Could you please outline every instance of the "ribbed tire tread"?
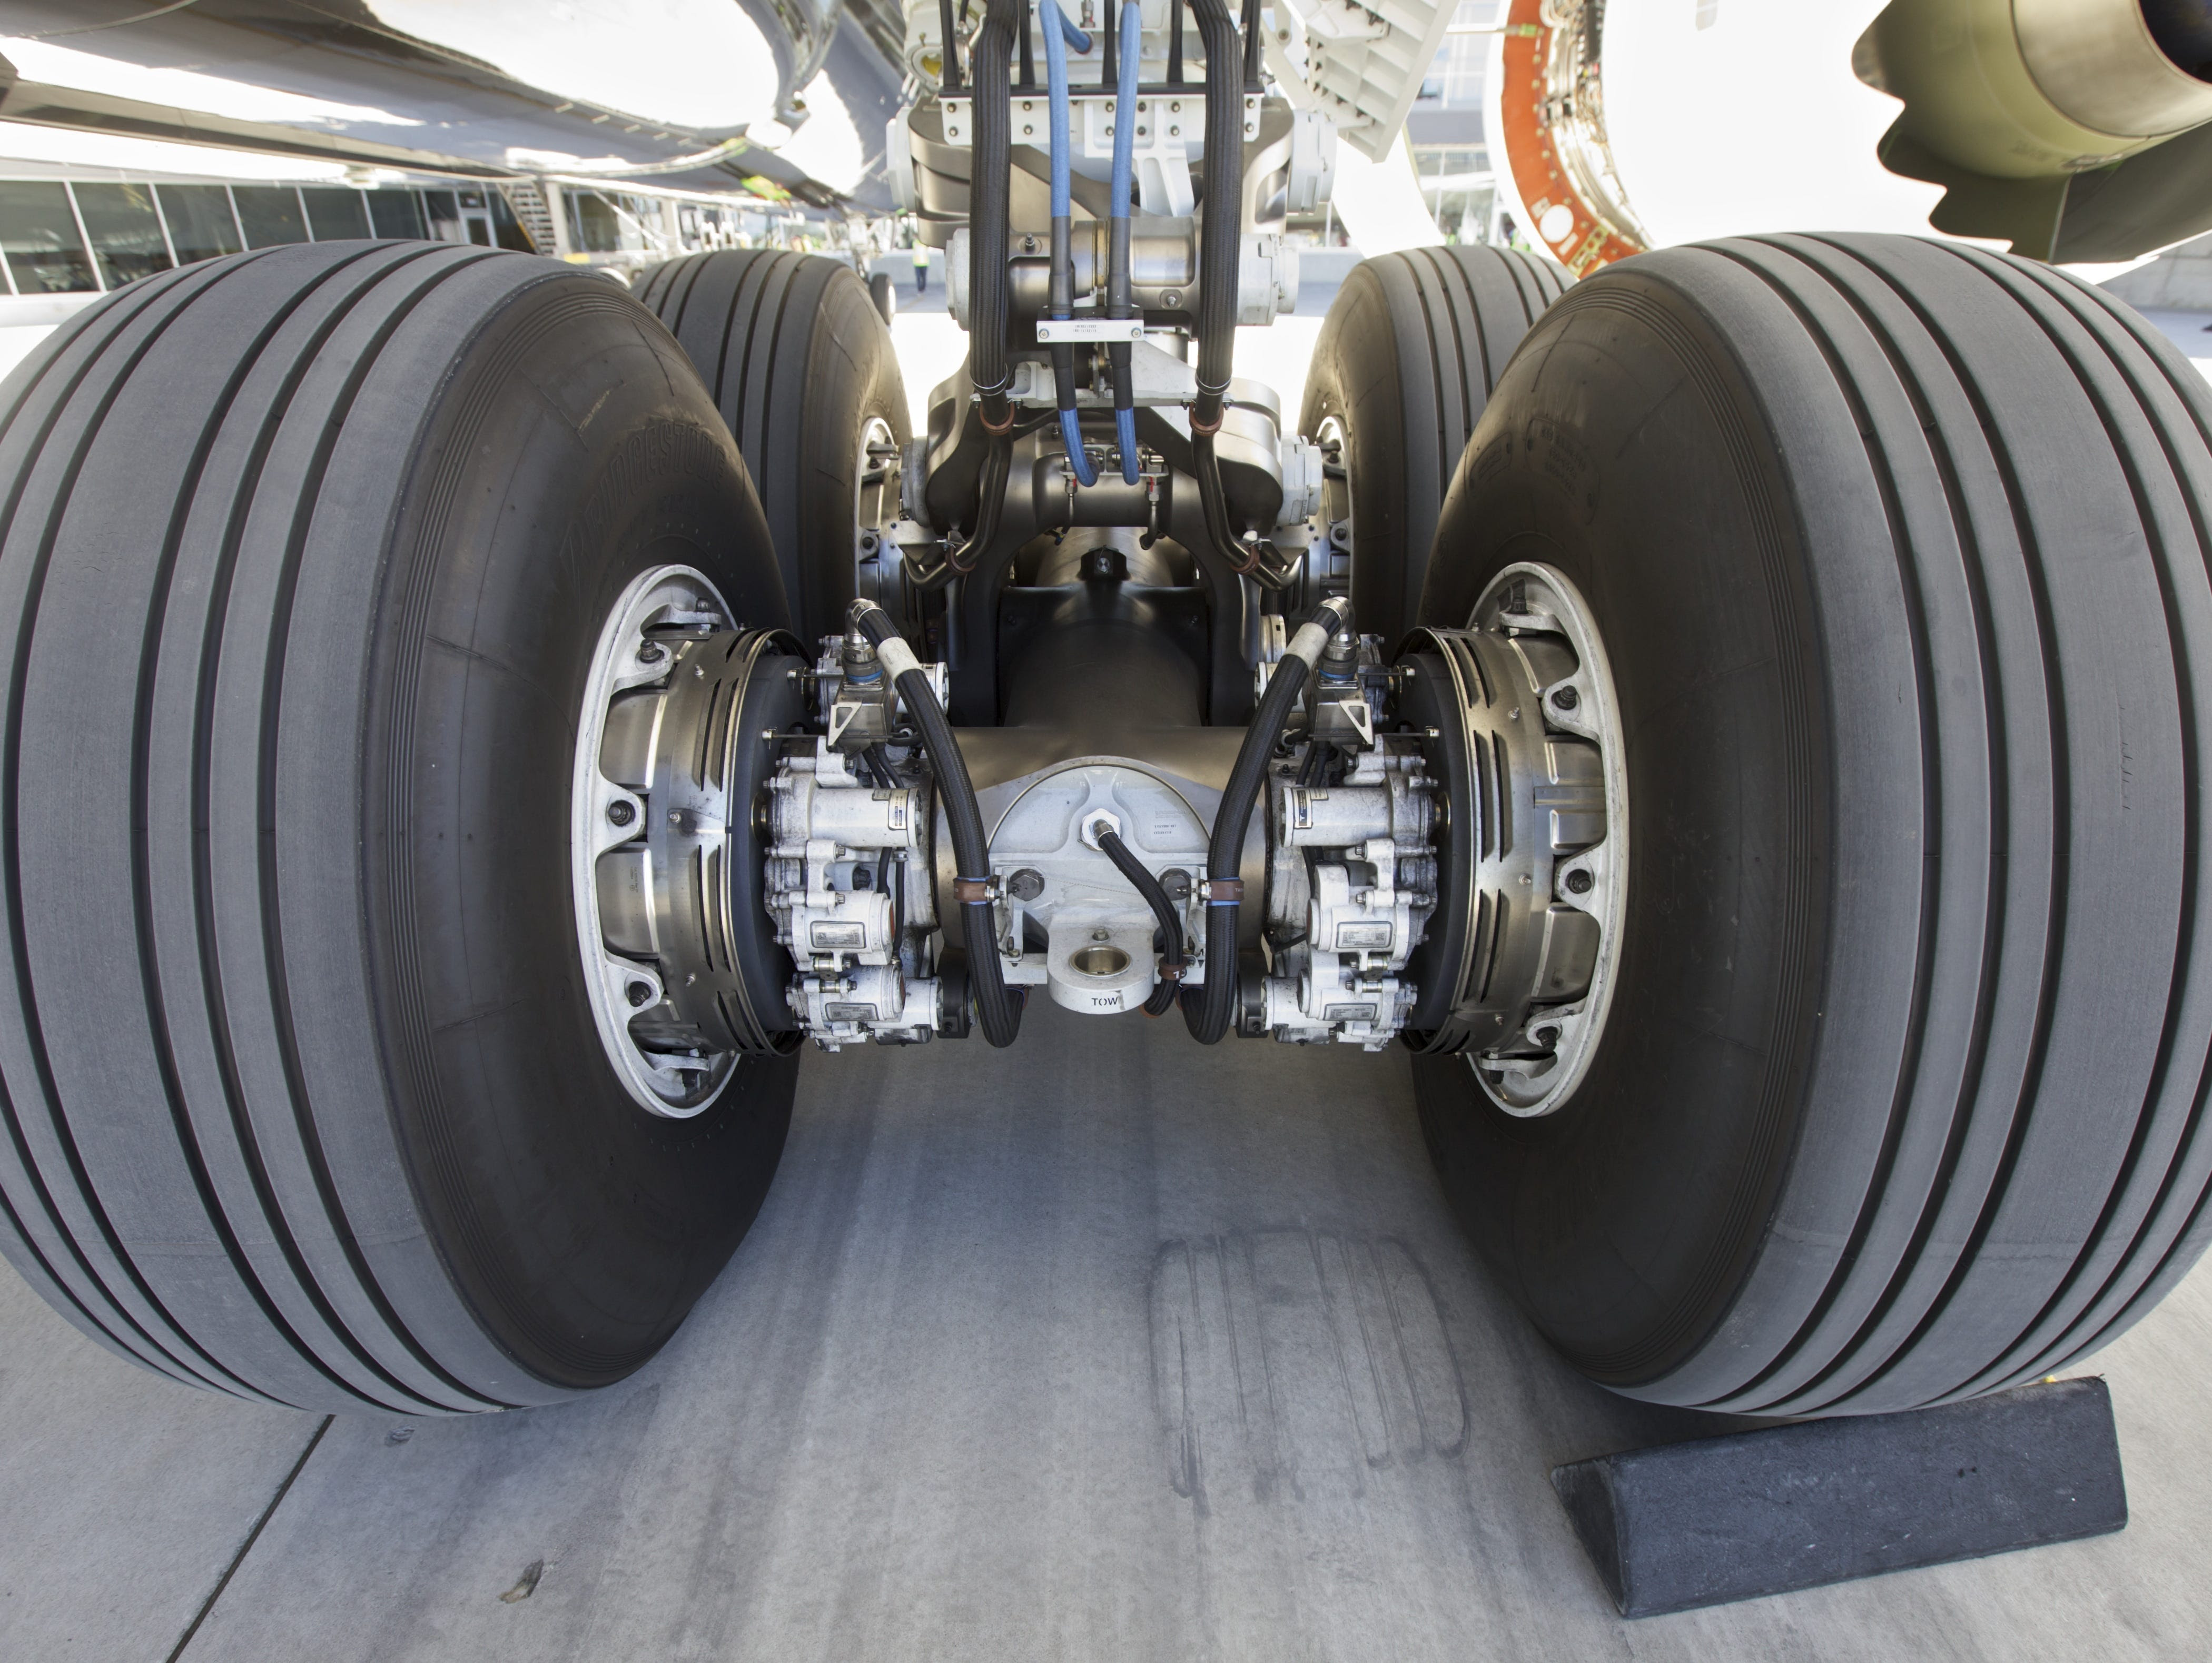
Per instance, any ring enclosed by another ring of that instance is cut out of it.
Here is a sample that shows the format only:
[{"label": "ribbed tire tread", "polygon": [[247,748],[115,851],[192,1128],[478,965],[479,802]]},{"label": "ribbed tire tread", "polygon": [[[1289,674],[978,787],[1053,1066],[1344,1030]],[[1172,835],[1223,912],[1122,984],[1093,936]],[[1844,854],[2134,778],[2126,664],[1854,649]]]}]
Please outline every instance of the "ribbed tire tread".
[{"label": "ribbed tire tread", "polygon": [[890,330],[866,283],[842,261],[787,250],[722,250],[683,257],[642,273],[635,292],[661,319],[690,358],[724,416],[756,483],[804,637],[835,631],[853,590],[853,446],[861,423],[872,414],[885,419],[900,444],[910,435],[909,413]]},{"label": "ribbed tire tread", "polygon": [[[1901,1066],[1893,1120],[1850,1235],[1796,1332],[1753,1379],[1711,1401],[1777,1412],[1838,1411],[1898,1397],[1928,1403],[1998,1389],[2045,1375],[2109,1340],[2157,1301],[2212,1241],[2212,1141],[2203,1126],[2212,1007],[2202,859],[2208,831],[2201,713],[2212,707],[2212,389],[2161,334],[2103,292],[2035,264],[1958,246],[1868,238],[1785,237],[1717,246],[1787,300],[1850,391],[1906,561],[1916,683],[1934,747],[1923,804],[1929,853],[1917,1041]],[[1934,962],[1967,893],[1988,897],[1964,949],[1980,974],[1949,976]],[[2100,568],[2146,553],[2157,603],[2149,610]],[[1961,696],[1961,667],[1979,666],[1986,707]],[[1942,608],[1925,598],[1960,583],[1975,604]],[[2015,338],[2024,316],[2048,349],[2023,355]],[[1973,1037],[1948,1059],[1957,1022]]]},{"label": "ribbed tire tread", "polygon": [[1420,248],[1364,259],[1347,276],[1316,340],[1303,404],[1301,432],[1314,437],[1329,416],[1342,418],[1350,434],[1355,510],[1353,597],[1363,628],[1394,639],[1413,624],[1440,507],[1455,470],[1500,373],[1531,325],[1572,282],[1557,264],[1518,251],[1474,245]]}]

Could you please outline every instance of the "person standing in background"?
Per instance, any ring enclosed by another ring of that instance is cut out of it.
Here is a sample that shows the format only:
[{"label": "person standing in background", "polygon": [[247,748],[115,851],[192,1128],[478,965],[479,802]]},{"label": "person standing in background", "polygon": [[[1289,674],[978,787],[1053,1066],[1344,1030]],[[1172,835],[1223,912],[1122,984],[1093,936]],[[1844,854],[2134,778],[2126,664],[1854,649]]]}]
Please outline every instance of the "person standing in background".
[{"label": "person standing in background", "polygon": [[926,293],[930,264],[930,249],[916,237],[912,246],[912,256],[917,295]]}]

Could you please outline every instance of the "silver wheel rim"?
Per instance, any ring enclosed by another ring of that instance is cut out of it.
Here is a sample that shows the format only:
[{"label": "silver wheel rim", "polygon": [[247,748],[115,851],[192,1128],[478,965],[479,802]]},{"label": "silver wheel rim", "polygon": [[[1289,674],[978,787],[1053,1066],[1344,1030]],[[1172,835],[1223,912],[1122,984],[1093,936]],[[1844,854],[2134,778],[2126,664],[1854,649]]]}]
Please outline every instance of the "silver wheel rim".
[{"label": "silver wheel rim", "polygon": [[622,694],[665,681],[680,658],[675,645],[687,636],[732,628],[732,609],[710,580],[692,567],[670,565],[650,568],[627,586],[602,625],[580,714],[573,768],[571,844],[572,895],[586,988],[602,1046],[624,1089],[639,1107],[658,1116],[690,1119],[711,1106],[736,1070],[736,1053],[697,1056],[649,1052],[632,1035],[632,1019],[662,1004],[665,992],[658,966],[612,950],[603,930],[599,882],[600,857],[643,837],[652,808],[644,793],[608,778],[601,765],[610,710]]},{"label": "silver wheel rim", "polygon": [[1516,1118],[1541,1118],[1563,1108],[1583,1080],[1600,1046],[1618,975],[1624,932],[1628,870],[1629,809],[1622,725],[1608,659],[1586,600],[1566,574],[1547,565],[1522,562],[1503,568],[1485,590],[1468,622],[1470,630],[1549,634],[1564,640],[1575,657],[1576,670],[1542,689],[1540,709],[1547,731],[1585,738],[1601,751],[1607,834],[1600,841],[1554,863],[1553,900],[1595,917],[1601,933],[1595,968],[1586,992],[1565,1004],[1534,1007],[1509,1047],[1468,1055],[1471,1071],[1493,1105]]}]

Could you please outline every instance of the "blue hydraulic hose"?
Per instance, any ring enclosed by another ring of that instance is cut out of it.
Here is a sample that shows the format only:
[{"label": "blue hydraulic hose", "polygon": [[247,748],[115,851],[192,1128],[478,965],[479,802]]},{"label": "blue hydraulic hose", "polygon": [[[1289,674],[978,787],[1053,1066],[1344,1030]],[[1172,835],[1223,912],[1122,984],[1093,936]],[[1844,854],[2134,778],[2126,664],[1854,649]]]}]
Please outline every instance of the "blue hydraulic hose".
[{"label": "blue hydraulic hose", "polygon": [[1066,49],[1071,42],[1079,52],[1090,50],[1091,38],[1067,18],[1056,0],[1038,0],[1039,7],[1047,13],[1045,35],[1050,117],[1051,167],[1050,178],[1051,210],[1054,218],[1071,215],[1072,196],[1070,142],[1071,110]]},{"label": "blue hydraulic hose", "polygon": [[1139,470],[1133,407],[1116,408],[1115,414],[1116,433],[1123,479],[1126,483],[1135,485],[1139,476]]},{"label": "blue hydraulic hose", "polygon": [[[1129,206],[1133,186],[1134,124],[1140,75],[1142,25],[1139,0],[1126,0],[1121,13],[1120,58],[1111,182],[1111,273],[1109,288],[1109,313],[1129,311]],[[1131,386],[1130,353],[1127,344],[1116,344],[1110,350],[1115,380],[1116,433],[1123,482],[1136,484],[1139,470]]]},{"label": "blue hydraulic hose", "polygon": [[[1049,106],[1051,156],[1050,180],[1054,270],[1050,313],[1057,321],[1072,316],[1071,228],[1072,211],[1070,102],[1066,53],[1070,42],[1081,52],[1090,50],[1090,36],[1068,20],[1056,0],[1037,0],[1044,27]],[[1067,346],[1055,346],[1053,354],[1059,399],[1059,421],[1071,468],[1081,487],[1094,486],[1097,476],[1083,442],[1074,402],[1073,351]]]},{"label": "blue hydraulic hose", "polygon": [[1117,440],[1121,460],[1122,478],[1126,483],[1135,485],[1139,476],[1139,470],[1133,407],[1125,408],[1117,407],[1115,412]]}]

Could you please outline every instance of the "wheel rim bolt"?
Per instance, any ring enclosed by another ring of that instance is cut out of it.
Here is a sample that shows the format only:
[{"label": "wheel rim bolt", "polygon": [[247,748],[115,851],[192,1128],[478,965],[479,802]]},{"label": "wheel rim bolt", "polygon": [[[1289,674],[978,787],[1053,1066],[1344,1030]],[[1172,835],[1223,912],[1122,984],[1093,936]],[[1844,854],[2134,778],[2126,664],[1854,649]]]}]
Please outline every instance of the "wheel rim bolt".
[{"label": "wheel rim bolt", "polygon": [[628,800],[617,800],[608,805],[607,816],[611,823],[617,826],[629,826],[635,817],[635,809]]}]

